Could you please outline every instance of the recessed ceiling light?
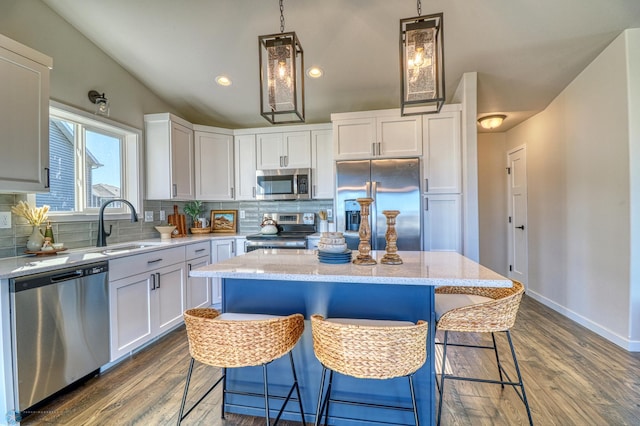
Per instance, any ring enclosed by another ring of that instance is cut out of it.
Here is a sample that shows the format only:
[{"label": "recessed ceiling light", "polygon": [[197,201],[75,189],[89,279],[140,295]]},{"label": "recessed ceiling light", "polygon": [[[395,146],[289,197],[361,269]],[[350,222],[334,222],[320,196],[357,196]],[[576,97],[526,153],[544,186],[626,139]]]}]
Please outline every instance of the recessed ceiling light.
[{"label": "recessed ceiling light", "polygon": [[317,67],[314,66],[307,69],[306,73],[309,77],[314,78],[319,78],[323,75],[323,71],[321,68]]},{"label": "recessed ceiling light", "polygon": [[232,81],[227,77],[223,75],[222,75],[215,77],[215,80],[218,85],[225,86],[230,86],[232,83]]}]

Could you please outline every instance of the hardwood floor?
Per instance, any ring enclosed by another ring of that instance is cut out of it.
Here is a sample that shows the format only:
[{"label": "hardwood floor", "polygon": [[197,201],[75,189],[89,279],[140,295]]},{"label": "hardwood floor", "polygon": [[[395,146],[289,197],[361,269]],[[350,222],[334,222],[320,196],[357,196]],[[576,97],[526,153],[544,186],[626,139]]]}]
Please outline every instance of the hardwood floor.
[{"label": "hardwood floor", "polygon": [[[512,334],[533,416],[535,425],[640,425],[640,354],[627,352],[535,301],[524,296]],[[62,396],[25,419],[22,425],[160,425],[176,423],[189,359],[185,329],[181,328],[70,393]],[[512,389],[489,384],[449,381],[446,386],[443,416],[443,425],[528,425],[525,407]],[[449,351],[451,366],[457,374],[485,375],[494,378],[497,374],[492,351],[459,349]],[[216,390],[182,424],[233,425],[255,426],[264,424],[264,419],[227,415],[226,421],[220,420],[220,395]],[[198,394],[216,372],[210,367],[199,365],[194,371],[194,395]],[[505,362],[509,359],[507,341],[501,337],[498,341]],[[468,341],[485,341],[481,339],[453,335]],[[281,422],[283,426],[299,424],[294,422]]]}]

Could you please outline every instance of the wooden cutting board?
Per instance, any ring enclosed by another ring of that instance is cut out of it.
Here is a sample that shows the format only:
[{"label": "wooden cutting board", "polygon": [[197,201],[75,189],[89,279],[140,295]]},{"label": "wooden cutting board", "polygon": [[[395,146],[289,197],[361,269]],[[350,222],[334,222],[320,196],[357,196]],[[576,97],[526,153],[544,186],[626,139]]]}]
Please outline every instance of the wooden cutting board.
[{"label": "wooden cutting board", "polygon": [[172,234],[172,238],[178,238],[187,236],[186,227],[186,222],[185,215],[179,213],[177,205],[173,205],[174,213],[168,216],[168,220],[169,224],[176,226],[176,230]]}]

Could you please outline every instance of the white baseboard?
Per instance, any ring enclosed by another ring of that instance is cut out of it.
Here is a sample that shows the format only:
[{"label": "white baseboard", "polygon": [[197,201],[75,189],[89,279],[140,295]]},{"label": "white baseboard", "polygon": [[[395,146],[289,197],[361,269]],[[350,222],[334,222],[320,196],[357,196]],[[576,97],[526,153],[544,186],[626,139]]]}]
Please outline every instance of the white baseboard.
[{"label": "white baseboard", "polygon": [[583,316],[531,290],[527,290],[527,295],[539,302],[572,320],[617,345],[630,352],[640,352],[640,341],[635,341],[621,336]]}]

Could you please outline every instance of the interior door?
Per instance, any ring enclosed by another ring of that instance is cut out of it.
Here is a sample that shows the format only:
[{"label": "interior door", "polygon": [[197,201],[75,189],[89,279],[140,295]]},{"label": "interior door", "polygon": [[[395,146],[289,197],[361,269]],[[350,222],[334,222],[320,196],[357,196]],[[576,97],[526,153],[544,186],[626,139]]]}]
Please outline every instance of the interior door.
[{"label": "interior door", "polygon": [[528,279],[528,249],[527,202],[526,148],[526,147],[522,146],[508,152],[508,229],[509,277],[521,282],[526,287]]}]

